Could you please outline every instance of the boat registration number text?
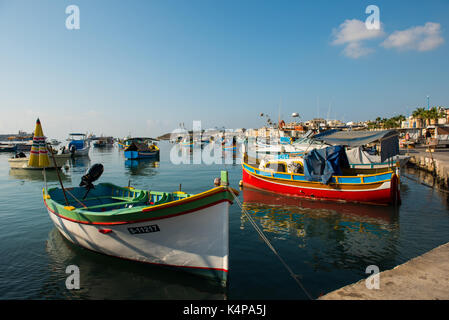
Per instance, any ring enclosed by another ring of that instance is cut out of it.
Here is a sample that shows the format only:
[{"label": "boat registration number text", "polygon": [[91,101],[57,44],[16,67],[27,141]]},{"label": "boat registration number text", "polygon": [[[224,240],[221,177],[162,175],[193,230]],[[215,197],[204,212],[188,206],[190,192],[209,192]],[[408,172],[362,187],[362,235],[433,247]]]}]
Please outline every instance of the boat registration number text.
[{"label": "boat registration number text", "polygon": [[129,232],[132,234],[136,234],[149,233],[161,231],[158,225],[150,225],[148,226],[134,227],[128,228]]}]

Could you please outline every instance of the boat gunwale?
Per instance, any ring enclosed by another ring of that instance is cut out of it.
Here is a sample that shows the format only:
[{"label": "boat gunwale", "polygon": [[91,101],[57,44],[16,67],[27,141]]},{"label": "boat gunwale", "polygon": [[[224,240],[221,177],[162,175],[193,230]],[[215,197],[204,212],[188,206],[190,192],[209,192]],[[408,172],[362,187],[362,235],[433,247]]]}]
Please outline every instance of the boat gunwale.
[{"label": "boat gunwale", "polygon": [[[264,177],[273,179],[291,181],[299,181],[303,183],[308,183],[313,184],[322,185],[322,183],[318,181],[307,181],[309,180],[302,181],[293,179],[293,176],[297,176],[304,177],[304,174],[291,173],[272,171],[262,170],[258,168],[252,166],[242,161],[242,168],[246,171],[253,175],[260,177]],[[343,185],[341,184],[350,185],[356,185],[377,184],[383,182],[391,181],[392,177],[391,174],[395,175],[395,172],[389,168],[389,170],[384,172],[372,174],[363,174],[356,176],[332,176],[337,179],[337,181],[341,178],[359,178],[361,182],[360,183],[346,182],[332,182],[328,185]],[[383,175],[390,174],[390,178],[383,180],[371,182],[364,182],[364,177],[373,177]],[[290,175],[291,177],[290,179],[277,177],[274,177],[274,174]],[[257,173],[256,171],[263,172],[271,175],[269,176],[265,176]],[[252,172],[245,167],[248,167],[254,170],[254,172]]]},{"label": "boat gunwale", "polygon": [[[52,199],[48,193],[45,193],[45,189],[43,189],[43,197],[44,203],[48,210],[59,217],[75,222],[83,224],[106,225],[114,225],[140,223],[147,221],[164,219],[186,214],[206,208],[226,201],[232,204],[232,201],[226,196],[214,202],[178,212],[172,214],[168,213],[162,216],[152,217],[129,221],[98,222],[94,221],[85,221],[71,218],[64,215],[60,212],[56,212],[50,208],[47,202],[48,200],[57,207],[57,211],[61,210],[63,212],[69,211],[81,216],[85,216],[88,215],[92,217],[102,218],[115,217],[126,217],[126,215],[144,213],[149,213],[191,203],[191,202],[200,201],[205,198],[216,195],[223,192],[234,193],[238,196],[238,191],[230,187],[219,186],[209,190],[180,199],[160,204],[147,207],[137,207],[129,208],[129,210],[117,213],[112,210],[108,211],[109,214],[104,214],[104,212],[87,211],[83,210],[85,208],[76,208],[73,210],[67,210],[64,205]],[[145,190],[134,189],[134,191],[141,192],[145,192]],[[121,189],[128,189],[125,187],[115,186]],[[47,191],[58,189],[59,188],[52,188]]]}]

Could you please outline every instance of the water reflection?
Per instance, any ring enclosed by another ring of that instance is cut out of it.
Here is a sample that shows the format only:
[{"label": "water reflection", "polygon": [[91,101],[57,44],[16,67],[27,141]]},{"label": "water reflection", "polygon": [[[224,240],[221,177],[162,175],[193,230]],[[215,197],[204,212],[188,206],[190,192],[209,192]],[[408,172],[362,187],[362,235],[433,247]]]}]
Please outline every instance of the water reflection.
[{"label": "water reflection", "polygon": [[[51,279],[44,284],[42,290],[42,297],[53,297],[58,293],[69,299],[204,299],[226,300],[226,289],[215,283],[183,272],[175,271],[156,266],[123,260],[93,252],[74,245],[67,240],[55,228],[49,233],[46,245],[46,251],[50,259]],[[75,265],[79,267],[80,273],[80,290],[65,290],[65,282],[68,276],[65,272],[65,268],[70,265]]]},{"label": "water reflection", "polygon": [[413,182],[422,184],[426,186],[438,194],[444,205],[449,209],[449,192],[439,179],[439,178],[428,172],[413,167],[409,167],[405,169],[401,185],[401,194],[405,192],[402,189],[403,185],[407,189],[407,183]]},{"label": "water reflection", "polygon": [[74,158],[70,158],[69,160],[69,164],[71,168],[72,166],[72,171],[75,173],[83,173],[89,168],[91,161],[89,157],[76,157]]},{"label": "water reflection", "polygon": [[125,160],[125,167],[130,175],[151,176],[157,175],[158,171],[154,168],[158,168],[160,164],[158,159],[140,159],[136,160]]},{"label": "water reflection", "polygon": [[[43,170],[30,170],[14,169],[10,169],[9,174],[11,179],[15,179],[29,181],[44,181]],[[46,173],[46,180],[49,182],[53,182],[58,181],[58,176],[56,170],[46,170],[45,175]],[[71,181],[71,176],[67,174],[64,170],[59,170],[59,174],[62,181]]]},{"label": "water reflection", "polygon": [[[398,207],[374,206],[348,203],[316,201],[289,197],[260,191],[249,188],[243,190],[244,207],[262,227],[264,232],[277,240],[285,240],[289,243],[293,242],[297,247],[317,251],[312,255],[314,261],[309,261],[315,269],[327,269],[330,264],[344,269],[379,263],[385,259],[390,261],[394,260],[396,253],[397,239],[399,235],[399,224]],[[241,214],[241,229],[245,229],[248,225],[246,216]]]}]

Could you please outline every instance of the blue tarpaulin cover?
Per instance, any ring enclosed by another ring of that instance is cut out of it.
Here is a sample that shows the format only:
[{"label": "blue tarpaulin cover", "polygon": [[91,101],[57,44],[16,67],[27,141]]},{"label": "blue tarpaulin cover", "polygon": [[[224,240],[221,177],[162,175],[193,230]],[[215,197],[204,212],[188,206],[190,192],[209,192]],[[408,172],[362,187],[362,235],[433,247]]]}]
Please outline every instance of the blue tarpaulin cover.
[{"label": "blue tarpaulin cover", "polygon": [[333,146],[322,149],[314,149],[304,156],[304,175],[306,180],[311,181],[320,181],[324,184],[328,184],[330,181],[333,175],[342,175],[342,168],[346,168],[350,166],[346,155],[345,148],[342,146]]}]

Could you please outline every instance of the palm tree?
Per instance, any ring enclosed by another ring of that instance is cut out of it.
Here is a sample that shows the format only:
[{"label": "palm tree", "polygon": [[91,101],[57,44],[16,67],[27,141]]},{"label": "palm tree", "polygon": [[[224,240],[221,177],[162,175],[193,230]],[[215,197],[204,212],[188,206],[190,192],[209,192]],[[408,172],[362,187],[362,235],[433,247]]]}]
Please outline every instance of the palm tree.
[{"label": "palm tree", "polygon": [[441,118],[445,117],[445,113],[440,109],[436,107],[432,107],[432,108],[426,111],[426,117],[429,121],[429,125],[430,124],[430,120],[438,121],[439,118]]},{"label": "palm tree", "polygon": [[419,120],[419,128],[420,126],[421,128],[423,119],[426,119],[427,113],[426,115],[426,110],[427,109],[418,107],[417,109],[413,111],[412,115],[414,118]]}]

